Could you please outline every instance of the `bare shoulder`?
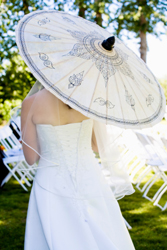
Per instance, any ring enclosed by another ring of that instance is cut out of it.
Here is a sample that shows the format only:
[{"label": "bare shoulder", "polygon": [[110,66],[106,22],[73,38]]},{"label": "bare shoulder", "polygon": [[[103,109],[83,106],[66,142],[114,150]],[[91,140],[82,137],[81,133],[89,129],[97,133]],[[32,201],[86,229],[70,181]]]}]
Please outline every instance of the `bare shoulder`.
[{"label": "bare shoulder", "polygon": [[24,113],[30,111],[30,109],[35,99],[35,94],[31,96],[24,99],[22,103],[22,108],[21,106],[22,114],[24,110]]},{"label": "bare shoulder", "polygon": [[40,92],[43,92],[41,91],[39,92],[38,92],[30,96],[25,98],[22,103],[21,112],[21,116],[27,116],[29,113],[29,115],[33,113],[34,109],[35,111],[36,109],[39,105],[41,102],[42,104],[41,99],[42,101],[42,96]]},{"label": "bare shoulder", "polygon": [[51,102],[60,102],[60,101],[56,96],[46,89],[45,88],[43,89],[39,92],[38,93],[38,97],[35,97],[40,101],[46,105],[47,103],[49,104]]},{"label": "bare shoulder", "polygon": [[22,109],[28,109],[33,105],[35,106],[45,104],[46,106],[47,100],[50,100],[54,98],[54,99],[58,100],[58,98],[45,89],[42,89],[42,90],[24,99],[22,103]]}]

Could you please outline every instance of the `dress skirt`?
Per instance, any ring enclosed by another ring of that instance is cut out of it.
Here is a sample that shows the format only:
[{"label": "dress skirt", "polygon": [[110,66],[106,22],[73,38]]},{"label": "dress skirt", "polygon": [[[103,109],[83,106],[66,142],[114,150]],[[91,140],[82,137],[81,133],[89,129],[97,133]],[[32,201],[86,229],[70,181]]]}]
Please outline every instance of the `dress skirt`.
[{"label": "dress skirt", "polygon": [[99,165],[96,160],[91,147],[91,139],[93,122],[89,119],[81,123],[62,125],[63,126],[38,125],[37,130],[42,158],[40,158],[38,167],[31,192],[26,225],[25,241],[24,250],[135,250],[127,229],[118,204],[110,187],[106,181]]},{"label": "dress skirt", "polygon": [[24,250],[134,250],[134,247],[124,222],[118,203],[115,198],[111,199],[100,198],[85,200],[81,200],[64,197],[59,196],[40,187],[35,180],[31,192],[27,218],[25,240]]}]

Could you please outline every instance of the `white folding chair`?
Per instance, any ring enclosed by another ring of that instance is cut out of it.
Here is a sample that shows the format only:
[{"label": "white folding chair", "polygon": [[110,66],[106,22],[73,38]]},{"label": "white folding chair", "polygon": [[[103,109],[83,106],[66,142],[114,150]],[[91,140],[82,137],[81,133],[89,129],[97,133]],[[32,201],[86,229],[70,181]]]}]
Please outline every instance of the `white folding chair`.
[{"label": "white folding chair", "polygon": [[18,138],[20,137],[21,139],[21,133],[20,129],[19,125],[20,127],[19,121],[16,121],[21,119],[18,117],[17,118],[15,121],[11,120],[10,123],[10,125],[9,125],[13,131],[13,133],[16,133],[17,135],[18,136],[14,135]]},{"label": "white folding chair", "polygon": [[145,165],[146,161],[145,158],[147,158],[142,156],[145,154],[145,150],[143,153],[142,147],[135,134],[134,131],[130,130],[128,130],[123,133],[123,138],[125,142],[125,144],[129,152],[130,150],[131,154],[131,158],[127,166],[128,168],[128,174],[129,172],[131,182],[135,184],[137,181],[136,182],[135,177],[143,168],[145,171],[146,166]]},{"label": "white folding chair", "polygon": [[130,231],[132,229],[131,225],[126,221],[124,217],[123,218],[126,226]]},{"label": "white folding chair", "polygon": [[167,190],[167,185],[165,182],[154,196],[153,199],[154,200],[155,200],[154,204],[152,205],[158,206],[163,212],[166,208],[167,210],[167,201],[164,206],[161,206],[159,203],[159,202],[163,195]]},{"label": "white folding chair", "polygon": [[17,139],[12,133],[12,131],[7,125],[0,130],[0,143],[4,146],[5,150],[4,150],[6,158],[3,158],[3,162],[9,171],[9,173],[2,182],[1,185],[2,186],[13,176],[19,183],[23,188],[23,189],[27,191],[25,184],[28,186],[31,186],[31,183],[28,181],[32,181],[34,177],[35,171],[29,168],[29,166],[26,162],[23,153],[21,144]]},{"label": "white folding chair", "polygon": [[[166,175],[164,171],[167,169],[166,165],[167,153],[164,149],[164,145],[156,133],[156,131],[149,130],[144,132],[150,133],[150,135],[142,134],[141,132],[129,130],[126,130],[123,134],[124,141],[126,146],[127,152],[130,151],[134,153],[130,155],[136,155],[136,158],[133,159],[132,163],[129,164],[128,169],[130,176],[132,182],[137,184],[136,187],[142,192],[144,192],[143,197],[144,197],[151,201],[154,201],[154,205],[159,206],[162,210],[167,206],[161,207],[158,203],[166,189]],[[158,179],[163,179],[164,183],[155,194],[153,198],[148,197],[148,193],[150,189]],[[146,183],[141,188],[141,184],[146,176],[150,175],[150,176]],[[137,179],[134,181],[134,177],[138,175]],[[155,138],[152,138],[151,134],[153,134]]]},{"label": "white folding chair", "polygon": [[[167,177],[165,173],[166,170],[167,172],[167,152],[164,150],[162,142],[159,139],[149,135],[146,135],[137,133],[137,135],[139,139],[144,145],[151,158],[147,161],[148,166],[147,167],[145,173],[141,176],[139,181],[136,187],[142,192],[144,192],[143,197],[151,201],[156,201],[154,205],[158,204],[159,201],[163,194],[167,184]],[[164,183],[158,190],[152,198],[151,198],[147,195],[151,188],[159,179],[162,179]],[[148,175],[152,170],[154,173],[150,179],[146,182],[142,189],[140,189],[140,186],[141,182],[146,175]]]},{"label": "white folding chair", "polygon": [[150,143],[156,152],[159,158],[159,164],[157,173],[155,179],[150,184],[143,195],[145,198],[150,199],[147,195],[147,194],[149,190],[154,184],[158,179],[162,179],[164,183],[163,184],[158,190],[155,194],[151,200],[151,201],[155,201],[153,204],[159,206],[163,211],[167,206],[167,201],[163,207],[160,205],[158,203],[163,195],[167,189],[167,176],[165,172],[167,171],[167,153],[164,148],[164,145],[162,141],[158,136],[154,137],[149,135],[147,137]]}]

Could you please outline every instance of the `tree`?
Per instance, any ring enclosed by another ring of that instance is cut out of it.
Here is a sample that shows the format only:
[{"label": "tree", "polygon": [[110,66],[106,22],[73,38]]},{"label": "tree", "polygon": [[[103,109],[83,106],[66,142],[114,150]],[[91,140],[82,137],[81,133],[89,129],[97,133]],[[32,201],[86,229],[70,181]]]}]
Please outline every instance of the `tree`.
[{"label": "tree", "polygon": [[147,33],[155,34],[157,36],[161,35],[159,34],[161,33],[156,30],[157,26],[157,23],[161,22],[162,24],[167,25],[167,3],[166,1],[156,0],[148,1],[150,0],[133,0],[129,1],[125,0],[118,0],[116,1],[117,7],[116,13],[115,13],[113,18],[109,19],[115,24],[116,35],[121,36],[123,30],[127,30],[134,33],[136,38],[140,38],[140,54],[142,59],[146,62],[147,46]]},{"label": "tree", "polygon": [[[23,93],[22,84],[25,85],[21,81],[24,79],[26,86],[31,87],[35,80],[32,75],[29,78],[29,73],[24,63],[21,58],[16,56],[18,53],[18,49],[16,45],[15,38],[15,29],[18,22],[24,15],[32,11],[46,7],[50,7],[59,10],[64,10],[64,6],[72,2],[68,0],[57,1],[55,0],[51,3],[44,0],[2,0],[0,7],[1,12],[0,27],[0,84],[0,101],[4,103],[4,100],[14,98],[18,98],[18,95],[22,100],[25,96],[25,93]],[[96,21],[102,27],[102,15],[107,12],[108,8],[105,8],[105,3],[100,0],[96,0],[92,1],[88,0],[75,0],[71,6],[71,10],[75,10],[78,9],[78,13],[79,15],[92,21]],[[18,68],[20,64],[23,71],[25,72],[21,72],[18,75],[16,71],[17,67],[16,63],[18,63]],[[19,77],[17,76],[20,74],[23,76],[18,78],[18,83],[16,86],[16,78],[14,81],[11,76]],[[19,92],[16,95],[16,89]],[[15,93],[14,92],[14,87],[16,88]],[[9,90],[9,85],[10,86],[10,93]],[[22,95],[19,94],[22,93]]]},{"label": "tree", "polygon": [[[40,1],[36,0],[20,0],[22,1],[14,0],[3,0],[0,6],[1,11],[0,28],[0,38],[1,36],[0,45],[0,101],[3,103],[7,98],[8,100],[15,99],[23,99],[31,87],[35,80],[34,78],[23,61],[19,55],[18,57],[18,51],[15,40],[15,29],[16,25],[21,18],[26,14],[33,10],[43,8],[44,4],[43,5],[43,0]],[[24,87],[27,86],[27,88]]]},{"label": "tree", "polygon": [[7,59],[3,66],[5,68],[4,69],[1,73],[1,77],[0,82],[1,80],[0,94],[0,98],[3,103],[6,99],[10,100],[15,99],[19,99],[23,100],[25,98],[33,84],[35,83],[35,79],[30,71],[18,53],[13,53],[13,57],[8,62]]},{"label": "tree", "polygon": [[[24,15],[32,11],[46,7],[50,7],[45,0],[0,0],[0,10],[1,14],[0,23],[0,122],[5,118],[10,116],[9,114],[10,112],[9,107],[13,108],[16,104],[17,106],[19,100],[23,100],[36,80],[22,59],[19,55],[15,40],[15,29],[18,22]],[[54,1],[54,8],[63,10],[64,6],[61,1]]]},{"label": "tree", "polygon": [[74,10],[78,9],[78,16],[85,18],[86,16],[86,11],[88,10],[89,6],[89,1],[85,0],[75,0],[71,9],[76,9]]},{"label": "tree", "polygon": [[92,1],[88,0],[75,0],[72,6],[71,5],[71,10],[78,10],[78,15],[91,21],[96,23],[100,26],[103,27],[107,27],[103,25],[103,19],[104,15],[109,17],[110,12],[109,10],[109,6],[112,2],[112,0],[96,0]]},{"label": "tree", "polygon": [[103,22],[102,15],[105,11],[105,2],[99,1],[100,0],[95,0],[94,3],[95,20],[95,21],[98,25],[102,26],[102,20]]}]

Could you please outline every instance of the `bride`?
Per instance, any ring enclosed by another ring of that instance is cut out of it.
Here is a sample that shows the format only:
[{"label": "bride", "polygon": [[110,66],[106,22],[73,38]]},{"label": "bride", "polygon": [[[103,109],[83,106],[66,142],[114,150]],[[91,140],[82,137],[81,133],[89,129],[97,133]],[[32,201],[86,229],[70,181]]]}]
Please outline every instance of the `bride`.
[{"label": "bride", "polygon": [[31,165],[39,161],[30,197],[26,225],[25,242],[24,249],[27,250],[125,250],[134,250],[134,247],[125,224],[118,204],[110,187],[103,176],[101,169],[95,158],[93,151],[98,153],[98,144],[96,140],[94,128],[94,121],[68,106],[43,87],[39,92],[28,97],[23,101],[21,115],[21,120],[23,144],[23,150],[27,162]]},{"label": "bride", "polygon": [[[108,31],[80,17],[54,10],[42,10],[29,13],[21,19],[16,29],[16,41],[21,55],[34,77],[38,80],[23,103],[21,113],[22,144],[26,161],[31,165],[30,170],[37,168],[30,197],[27,217],[24,250],[135,250],[124,221],[117,200],[134,192],[131,182],[121,159],[119,140],[120,130],[112,125],[118,126],[122,128],[139,129],[150,127],[159,122],[164,115],[166,102],[162,88],[144,62],[140,59],[120,40],[111,35]],[[101,164],[97,162],[94,152],[99,153]]]},{"label": "bride", "polygon": [[[126,195],[132,194],[134,190],[121,160],[118,140],[120,132],[112,124],[121,128],[140,129],[152,126],[160,121],[164,115],[166,102],[162,88],[144,62],[140,59],[120,40],[111,35],[108,31],[80,17],[54,10],[42,10],[29,13],[21,19],[16,29],[16,41],[21,55],[34,77],[38,80],[22,104],[21,121],[23,150],[26,160],[32,167],[37,169],[30,197],[27,217],[24,250],[135,250],[124,222],[117,200]],[[99,152],[101,164],[97,163],[94,152]]]},{"label": "bride", "polygon": [[[107,124],[113,124],[122,128],[140,129],[152,126],[160,121],[164,114],[166,102],[162,88],[145,63],[141,60],[121,41],[97,25],[79,17],[54,10],[43,10],[32,12],[22,18],[16,29],[16,41],[21,55],[34,77],[38,80],[22,104],[21,119],[23,150],[27,162],[37,169],[31,192],[27,217],[24,250],[135,250],[124,222],[117,200],[126,195],[132,194],[134,190],[120,156],[118,141],[120,131]],[[94,152],[99,152],[101,164],[97,163]]]}]

